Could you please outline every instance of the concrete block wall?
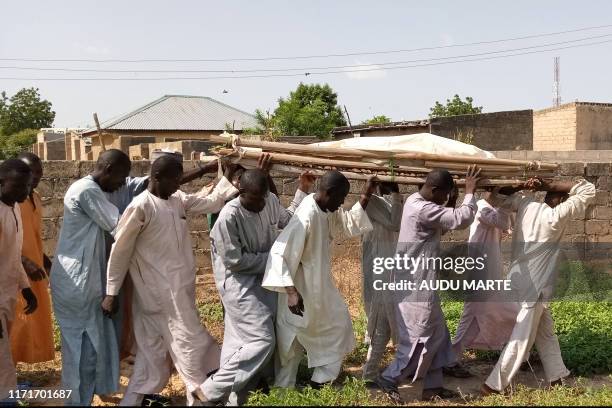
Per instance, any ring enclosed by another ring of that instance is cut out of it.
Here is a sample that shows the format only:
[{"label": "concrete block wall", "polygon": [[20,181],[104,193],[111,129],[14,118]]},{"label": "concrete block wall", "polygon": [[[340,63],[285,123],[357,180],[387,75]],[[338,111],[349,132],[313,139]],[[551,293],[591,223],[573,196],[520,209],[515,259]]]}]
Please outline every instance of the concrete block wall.
[{"label": "concrete block wall", "polygon": [[576,149],[591,149],[595,150],[612,149],[612,104],[579,103],[576,107],[577,115]]},{"label": "concrete block wall", "polygon": [[[573,220],[568,228],[565,241],[578,243],[583,250],[581,256],[588,255],[589,245],[605,242],[612,242],[612,160],[605,163],[562,163],[557,178],[567,180],[583,177],[595,183],[598,191],[595,204],[587,210],[585,217]],[[52,161],[44,163],[44,176],[38,188],[43,200],[43,236],[45,252],[50,256],[54,252],[62,223],[64,194],[70,185],[79,178],[89,174],[93,169],[93,161]],[[208,225],[205,215],[188,218],[196,261],[199,273],[210,271],[210,245],[208,237]],[[298,186],[297,177],[273,172],[273,178],[278,190],[280,199],[284,206],[288,206]],[[359,253],[353,250],[359,246],[359,239],[353,239],[334,243],[334,253],[338,256]],[[357,201],[364,186],[364,181],[351,181],[351,191],[343,207],[349,208]],[[183,186],[183,191],[190,193],[196,192],[213,181],[212,177],[205,177]],[[148,174],[151,162],[145,161],[133,162],[132,175],[139,176]],[[444,239],[448,241],[466,241],[468,229],[447,234]],[[415,192],[416,186],[400,186],[400,192],[405,195]],[[185,169],[194,168],[196,163],[186,161],[184,165]]]},{"label": "concrete block wall", "polygon": [[577,149],[576,144],[577,117],[575,104],[567,104],[557,108],[552,108],[533,112],[533,151],[569,151]]},{"label": "concrete block wall", "polygon": [[532,149],[533,143],[532,135],[534,118],[532,110],[518,110],[469,115],[462,115],[436,118],[432,119],[429,132],[443,137],[454,138],[460,132],[465,134],[471,132],[474,138],[473,144],[487,150],[514,150],[518,149],[527,150]]}]

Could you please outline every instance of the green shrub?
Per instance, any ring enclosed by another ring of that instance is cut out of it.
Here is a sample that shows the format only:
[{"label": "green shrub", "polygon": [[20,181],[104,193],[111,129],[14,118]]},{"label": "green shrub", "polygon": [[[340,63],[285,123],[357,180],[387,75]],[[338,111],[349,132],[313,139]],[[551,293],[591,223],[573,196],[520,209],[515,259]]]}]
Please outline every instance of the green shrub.
[{"label": "green shrub", "polygon": [[222,323],[224,319],[224,313],[222,304],[219,302],[213,302],[211,303],[199,303],[197,307],[200,318],[206,322],[211,323]]}]

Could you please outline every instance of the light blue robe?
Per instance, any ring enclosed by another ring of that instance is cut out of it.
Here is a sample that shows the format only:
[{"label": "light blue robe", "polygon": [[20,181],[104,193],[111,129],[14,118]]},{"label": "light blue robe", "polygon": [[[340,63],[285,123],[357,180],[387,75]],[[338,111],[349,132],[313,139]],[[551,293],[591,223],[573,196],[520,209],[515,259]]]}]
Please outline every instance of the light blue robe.
[{"label": "light blue robe", "polygon": [[94,394],[110,394],[118,391],[119,381],[119,363],[118,348],[112,320],[103,316],[101,306],[106,278],[106,263],[105,232],[112,232],[118,223],[119,211],[107,198],[105,194],[91,176],[86,176],[71,185],[64,198],[64,217],[50,279],[51,291],[55,316],[60,327],[62,339],[62,388],[74,390],[67,404],[76,405],[90,405]]}]

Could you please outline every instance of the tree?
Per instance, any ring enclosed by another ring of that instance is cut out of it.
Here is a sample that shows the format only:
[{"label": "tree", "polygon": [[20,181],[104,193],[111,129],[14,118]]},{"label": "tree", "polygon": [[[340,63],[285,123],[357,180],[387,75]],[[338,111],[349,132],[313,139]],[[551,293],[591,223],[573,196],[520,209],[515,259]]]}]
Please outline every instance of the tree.
[{"label": "tree", "polygon": [[28,150],[36,141],[38,129],[25,129],[11,135],[4,135],[0,134],[0,160],[3,160],[15,157],[21,153]]},{"label": "tree", "polygon": [[363,122],[362,124],[369,125],[386,124],[391,123],[391,119],[384,115],[377,115]]},{"label": "tree", "polygon": [[328,84],[323,85],[317,84],[307,85],[300,83],[295,91],[291,92],[287,99],[282,98],[278,100],[279,105],[274,112],[272,119],[275,131],[281,134],[295,136],[316,136],[322,138],[329,137],[332,128],[347,125],[340,108],[337,104],[337,95]]},{"label": "tree", "polygon": [[269,109],[264,113],[261,109],[256,109],[254,116],[255,116],[257,124],[255,127],[248,127],[243,129],[242,133],[249,135],[262,135],[266,139],[273,139],[281,134],[275,126],[275,120],[274,116],[270,114]]},{"label": "tree", "polygon": [[51,110],[52,104],[46,100],[41,100],[38,88],[24,88],[20,90],[9,99],[4,91],[0,95],[0,134],[7,135],[11,135],[26,129],[38,129],[52,126],[55,116],[55,112]]},{"label": "tree", "polygon": [[447,98],[446,105],[442,105],[439,101],[436,101],[435,106],[430,109],[429,117],[432,118],[460,115],[471,114],[478,114],[482,112],[482,107],[473,106],[473,97],[466,97],[464,102],[457,93],[455,94],[452,100],[448,99]]}]

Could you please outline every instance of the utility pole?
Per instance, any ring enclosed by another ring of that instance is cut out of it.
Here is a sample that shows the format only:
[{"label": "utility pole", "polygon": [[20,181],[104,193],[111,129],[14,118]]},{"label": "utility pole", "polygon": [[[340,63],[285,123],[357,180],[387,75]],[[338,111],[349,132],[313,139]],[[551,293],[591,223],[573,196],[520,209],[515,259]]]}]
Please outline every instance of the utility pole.
[{"label": "utility pole", "polygon": [[560,86],[560,57],[554,57],[554,71],[553,94],[553,107],[559,107],[561,103]]}]

